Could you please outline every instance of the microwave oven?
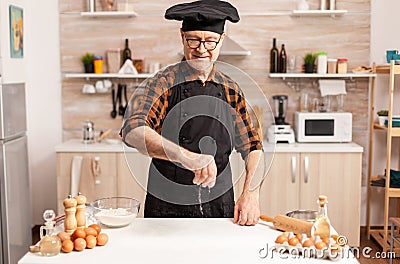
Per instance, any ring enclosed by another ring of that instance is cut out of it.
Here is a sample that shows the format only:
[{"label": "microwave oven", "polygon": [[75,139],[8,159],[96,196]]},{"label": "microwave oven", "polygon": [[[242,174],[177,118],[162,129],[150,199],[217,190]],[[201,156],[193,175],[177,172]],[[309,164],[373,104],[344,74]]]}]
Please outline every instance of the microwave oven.
[{"label": "microwave oven", "polygon": [[294,123],[295,133],[297,142],[352,142],[352,114],[345,112],[295,112]]}]

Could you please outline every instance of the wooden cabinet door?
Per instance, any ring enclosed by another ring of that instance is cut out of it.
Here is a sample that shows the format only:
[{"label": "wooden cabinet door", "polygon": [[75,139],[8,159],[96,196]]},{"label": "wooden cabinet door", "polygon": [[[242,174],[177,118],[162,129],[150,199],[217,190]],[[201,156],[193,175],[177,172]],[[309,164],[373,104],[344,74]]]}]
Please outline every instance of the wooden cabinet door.
[{"label": "wooden cabinet door", "polygon": [[[71,192],[71,177],[72,163],[75,156],[82,156],[82,165],[80,173],[79,188],[83,195],[87,196],[87,201],[88,203],[96,199],[108,197],[116,196],[117,192],[116,184],[117,180],[116,159],[116,153],[57,153],[57,210],[58,214],[62,214],[64,212],[63,201]],[[92,166],[92,162],[94,159],[98,159],[100,173],[96,179],[94,176]]]},{"label": "wooden cabinet door", "polygon": [[147,188],[147,183],[149,166],[151,161],[150,157],[144,155],[138,152],[128,152],[126,153],[119,153],[117,158],[118,170],[117,190],[118,196],[121,196],[135,198],[139,200],[141,205],[140,208],[139,217],[143,217],[145,197]]},{"label": "wooden cabinet door", "polygon": [[[328,215],[332,225],[339,234],[345,235],[348,239],[350,245],[355,246],[359,246],[360,208],[361,186],[361,153],[301,153],[301,161],[300,208],[316,210],[318,209],[317,203],[318,195],[322,194],[328,196]],[[306,184],[307,174],[308,170],[308,181]]]},{"label": "wooden cabinet door", "polygon": [[[299,164],[299,159],[300,155],[297,153],[275,153],[275,155],[266,177],[261,185],[260,192],[260,206],[261,214],[265,214],[271,216],[275,216],[279,214],[285,214],[287,211],[299,209]],[[270,162],[266,162],[266,168],[267,170]]]},{"label": "wooden cabinet door", "polygon": [[321,179],[323,176],[324,167],[320,165],[321,159],[321,153],[301,153],[300,158],[300,165],[299,163],[300,171],[299,185],[300,191],[300,200],[299,205],[301,206],[297,209],[310,210],[317,210],[317,204],[316,202],[320,194],[320,189]]}]

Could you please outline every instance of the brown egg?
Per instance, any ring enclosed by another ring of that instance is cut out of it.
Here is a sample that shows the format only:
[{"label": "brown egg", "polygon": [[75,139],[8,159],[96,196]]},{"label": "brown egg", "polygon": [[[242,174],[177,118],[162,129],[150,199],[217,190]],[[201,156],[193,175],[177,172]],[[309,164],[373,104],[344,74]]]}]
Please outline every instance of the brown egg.
[{"label": "brown egg", "polygon": [[86,247],[86,240],[83,238],[76,238],[74,242],[74,249],[77,251],[81,251],[85,249]]},{"label": "brown egg", "polygon": [[62,246],[61,250],[65,253],[67,253],[71,252],[74,248],[74,242],[70,241],[72,240],[67,239],[62,242]]},{"label": "brown egg", "polygon": [[279,244],[283,244],[284,242],[288,242],[288,237],[286,235],[282,234],[283,235],[280,235],[276,238],[275,243]]},{"label": "brown egg", "polygon": [[84,229],[84,230],[86,234],[86,236],[87,236],[91,235],[96,237],[98,234],[96,230],[97,229],[95,229],[91,227],[88,227]]},{"label": "brown egg", "polygon": [[91,249],[95,247],[97,242],[96,237],[92,235],[88,235],[86,238],[86,247],[90,249]]},{"label": "brown egg", "polygon": [[329,237],[325,237],[327,238],[322,238],[322,241],[327,245],[329,245],[330,239]]},{"label": "brown egg", "polygon": [[83,238],[83,240],[86,236],[86,234],[84,230],[82,229],[76,229],[73,233],[71,237],[71,238],[73,241],[77,239],[78,238]]},{"label": "brown egg", "polygon": [[66,240],[70,240],[71,238],[71,236],[67,233],[63,231],[60,232],[56,235],[60,238],[61,242],[62,242]]},{"label": "brown egg", "polygon": [[304,247],[311,247],[315,244],[314,243],[311,239],[308,239],[304,241],[302,245]]},{"label": "brown egg", "polygon": [[316,249],[321,250],[325,248],[327,248],[327,244],[322,241],[320,241],[315,244]]},{"label": "brown egg", "polygon": [[302,234],[297,234],[295,235],[299,240],[300,241],[302,237]]},{"label": "brown egg", "polygon": [[340,235],[334,234],[330,236],[332,237],[330,238],[332,238],[336,241],[339,236]]},{"label": "brown egg", "polygon": [[97,231],[97,235],[100,234],[101,230],[101,227],[99,225],[95,224],[91,224],[91,225],[88,226],[92,228],[93,228]]},{"label": "brown egg", "polygon": [[294,237],[290,238],[288,242],[289,242],[289,245],[294,246],[295,246],[300,243],[299,239],[297,237]]},{"label": "brown egg", "polygon": [[106,244],[108,241],[108,235],[104,233],[100,233],[97,237],[97,244],[98,246],[102,246]]}]

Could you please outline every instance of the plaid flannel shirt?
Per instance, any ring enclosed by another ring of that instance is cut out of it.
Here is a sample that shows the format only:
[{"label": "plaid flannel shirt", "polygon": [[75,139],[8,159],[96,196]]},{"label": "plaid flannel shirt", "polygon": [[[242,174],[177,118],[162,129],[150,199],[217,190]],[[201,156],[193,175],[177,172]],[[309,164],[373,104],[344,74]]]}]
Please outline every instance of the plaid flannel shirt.
[{"label": "plaid flannel shirt", "polygon": [[[129,117],[125,119],[120,134],[125,142],[125,138],[128,133],[136,127],[147,126],[153,129],[159,134],[161,134],[162,126],[163,122],[166,117],[170,97],[172,93],[172,88],[181,82],[188,82],[198,80],[196,73],[186,62],[183,62],[170,66],[159,72],[147,82],[143,99],[139,105]],[[235,121],[235,149],[241,153],[243,160],[250,151],[262,149],[262,144],[259,136],[253,126],[250,117],[246,108],[246,102],[243,93],[237,83],[221,72],[217,70],[215,64],[204,86],[208,82],[212,82],[223,85],[228,104],[232,107],[233,116]]]}]

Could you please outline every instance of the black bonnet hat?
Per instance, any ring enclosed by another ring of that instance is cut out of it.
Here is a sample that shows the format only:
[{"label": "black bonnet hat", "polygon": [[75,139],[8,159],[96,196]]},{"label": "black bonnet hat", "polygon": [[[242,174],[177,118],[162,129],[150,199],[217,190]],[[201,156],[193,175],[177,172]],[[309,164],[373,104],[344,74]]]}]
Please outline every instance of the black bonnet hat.
[{"label": "black bonnet hat", "polygon": [[224,1],[214,0],[203,0],[193,2],[174,5],[166,10],[165,15],[166,19],[182,21],[182,31],[193,31],[197,30],[204,31],[211,31],[220,34],[224,32],[225,19],[235,23],[240,19],[236,8],[229,3]]}]

